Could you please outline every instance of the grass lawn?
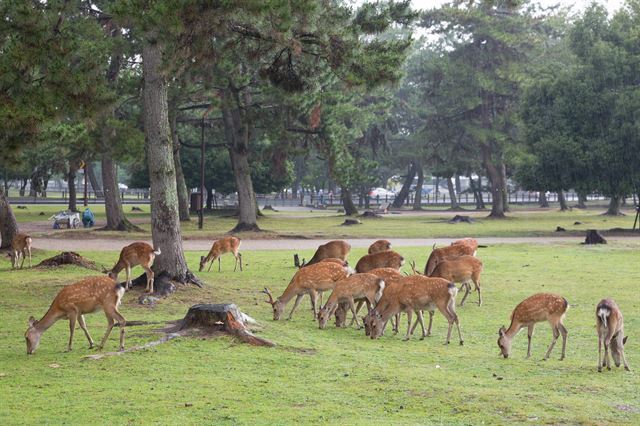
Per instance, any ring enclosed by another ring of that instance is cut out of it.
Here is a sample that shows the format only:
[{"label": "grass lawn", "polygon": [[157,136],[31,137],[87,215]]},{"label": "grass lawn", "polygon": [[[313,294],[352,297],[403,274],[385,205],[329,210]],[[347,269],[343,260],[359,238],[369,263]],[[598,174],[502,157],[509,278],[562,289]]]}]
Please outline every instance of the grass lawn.
[{"label": "grass lawn", "polygon": [[[593,247],[570,245],[495,245],[478,252],[486,268],[482,280],[485,305],[470,304],[458,309],[466,346],[443,346],[447,322],[436,312],[432,338],[405,342],[390,333],[375,341],[365,337],[363,330],[330,328],[320,331],[311,319],[307,297],[291,321],[271,321],[271,308],[257,291],[266,286],[279,295],[293,274],[290,251],[244,252],[245,271],[234,273],[232,256],[223,258],[223,272],[202,273],[207,288],[186,287],[152,308],[137,305],[138,290],[126,294],[121,311],[128,320],[163,321],[181,318],[190,305],[199,302],[234,302],[263,325],[260,335],[277,342],[277,348],[258,348],[236,343],[228,338],[207,339],[178,338],[155,348],[100,360],[82,360],[90,351],[81,331],[76,332],[73,352],[65,353],[69,323],[61,321],[44,334],[36,355],[27,356],[23,335],[29,315],[41,317],[60,288],[88,274],[79,268],[11,271],[5,258],[0,259],[0,321],[0,421],[3,425],[44,423],[55,424],[211,424],[337,423],[360,424],[382,423],[405,424],[428,423],[459,424],[553,423],[640,424],[640,341],[638,337],[640,304],[636,287],[640,281],[639,242]],[[506,360],[498,356],[497,331],[500,325],[508,325],[510,312],[519,301],[535,292],[561,293],[571,304],[565,324],[569,332],[567,359],[559,362],[560,341],[548,362],[541,361],[552,334],[547,323],[538,325],[533,341],[533,358],[526,361],[526,330],[515,339],[512,357]],[[597,301],[606,296],[615,298],[625,315],[626,331],[630,336],[625,350],[632,370],[596,373],[597,347],[594,312]],[[127,347],[160,338],[153,325],[127,328]],[[93,339],[99,341],[107,324],[102,313],[86,316]],[[84,252],[86,256],[106,265],[116,262],[117,252]],[[401,248],[401,254],[424,265],[427,248]],[[118,331],[114,330],[105,350],[116,350]],[[199,253],[187,252],[188,263],[196,269]],[[353,263],[365,250],[353,250],[350,258]],[[36,252],[38,260],[52,253]],[[576,213],[567,213],[568,222]]]},{"label": "grass lawn", "polygon": [[[550,236],[571,234],[583,235],[586,229],[605,230],[615,228],[631,229],[634,217],[632,209],[625,210],[627,216],[613,217],[602,216],[602,208],[593,208],[586,210],[575,209],[566,213],[555,210],[525,210],[515,209],[506,220],[487,219],[488,212],[465,211],[457,214],[472,215],[477,221],[472,224],[450,224],[446,222],[457,213],[444,211],[419,214],[389,214],[382,218],[362,219],[363,225],[340,227],[345,218],[334,211],[266,212],[264,217],[259,219],[259,225],[266,233],[240,233],[241,238],[307,237],[312,238],[377,238],[383,236],[398,238],[430,238],[475,236],[486,237]],[[130,212],[131,206],[125,206],[128,218],[135,220],[147,232],[143,233],[129,233],[88,230],[53,230],[47,225],[42,227],[43,231],[33,232],[34,236],[47,235],[75,238],[91,237],[96,238],[150,238],[149,205],[142,205],[143,212]],[[197,217],[190,222],[181,224],[184,238],[216,239],[236,226],[237,219],[232,217],[206,216],[204,230],[197,230]],[[27,209],[14,209],[18,221],[22,223],[45,220],[64,207],[45,205],[29,205]],[[91,206],[98,219],[104,219],[104,206]],[[565,228],[567,232],[561,234],[555,232],[557,225]],[[45,212],[45,216],[40,216],[40,211]]]}]

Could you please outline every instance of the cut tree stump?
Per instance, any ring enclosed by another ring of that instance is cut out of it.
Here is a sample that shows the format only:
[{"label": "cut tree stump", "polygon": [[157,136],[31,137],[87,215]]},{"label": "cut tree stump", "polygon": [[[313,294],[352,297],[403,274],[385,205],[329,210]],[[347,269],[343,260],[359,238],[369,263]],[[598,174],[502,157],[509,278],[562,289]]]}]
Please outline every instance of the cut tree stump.
[{"label": "cut tree stump", "polygon": [[198,329],[203,332],[208,333],[227,333],[245,343],[257,346],[265,346],[274,347],[275,343],[256,336],[246,327],[246,323],[255,323],[255,321],[241,312],[235,304],[198,304],[190,307],[184,319],[177,323],[174,331],[183,331],[189,329]]},{"label": "cut tree stump", "polygon": [[58,267],[62,265],[74,265],[94,270],[99,270],[99,269],[94,262],[85,258],[74,252],[62,252],[60,254],[44,260],[34,267],[39,268],[45,268]]},{"label": "cut tree stump", "polygon": [[557,227],[555,231],[556,232],[565,232],[566,230],[565,228],[558,226]]},{"label": "cut tree stump", "polygon": [[596,230],[588,230],[586,236],[584,244],[607,244],[607,242],[605,238]]},{"label": "cut tree stump", "polygon": [[464,222],[466,223],[470,223],[470,224],[475,222],[475,220],[469,216],[465,215],[455,215],[452,219],[448,221],[448,222],[452,224]]},{"label": "cut tree stump", "polygon": [[359,220],[355,219],[347,219],[340,225],[343,226],[349,226],[362,224],[363,223]]}]

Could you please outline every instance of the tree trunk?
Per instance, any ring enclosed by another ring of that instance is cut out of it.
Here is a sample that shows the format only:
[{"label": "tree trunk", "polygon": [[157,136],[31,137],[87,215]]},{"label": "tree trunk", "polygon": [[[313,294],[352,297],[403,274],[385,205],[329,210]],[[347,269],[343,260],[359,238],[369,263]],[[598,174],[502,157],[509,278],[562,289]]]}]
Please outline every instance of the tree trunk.
[{"label": "tree trunk", "polygon": [[478,183],[477,187],[470,173],[468,176],[470,184],[471,189],[473,193],[476,206],[476,210],[485,209],[482,193],[481,184],[481,177],[478,178]]},{"label": "tree trunk", "polygon": [[173,147],[173,156],[176,175],[176,180],[178,200],[179,217],[180,221],[190,221],[189,208],[189,193],[187,189],[181,162],[180,153],[180,145],[177,132],[176,113],[172,113],[170,118],[171,132]]},{"label": "tree trunk", "polygon": [[409,194],[411,185],[415,176],[417,172],[417,165],[413,162],[409,165],[409,169],[402,187],[400,191],[396,196],[392,204],[393,207],[398,208],[402,207]]},{"label": "tree trunk", "polygon": [[621,197],[619,196],[611,196],[608,209],[605,213],[605,215],[610,216],[617,216],[621,215],[620,209],[621,201]]},{"label": "tree trunk", "polygon": [[482,154],[483,164],[487,173],[487,176],[490,180],[492,196],[492,209],[489,217],[494,218],[505,218],[504,201],[504,195],[500,169],[494,165],[490,148],[486,145],[482,145]]},{"label": "tree trunk", "polygon": [[[103,153],[101,165],[102,178],[104,189],[105,212],[107,221],[107,225],[101,229],[106,230],[129,231],[143,231],[126,219],[122,205],[120,193],[118,186],[117,169],[116,163],[111,156],[110,152],[107,151]],[[109,132],[106,128],[102,131]]]},{"label": "tree trunk", "polygon": [[[27,178],[23,178],[22,181],[19,191],[20,198],[25,196],[25,191],[28,180]],[[8,190],[7,193],[8,195]]]},{"label": "tree trunk", "polygon": [[549,203],[547,198],[546,195],[546,191],[543,190],[539,192],[539,200],[538,198],[539,206],[542,208],[547,208],[549,207]]},{"label": "tree trunk", "polygon": [[480,209],[486,209],[486,206],[483,197],[482,177],[483,176],[478,176],[478,187],[477,189],[478,193],[478,197],[477,198],[479,202]]},{"label": "tree trunk", "polygon": [[344,210],[345,210],[345,215],[350,216],[358,214],[358,211],[353,202],[350,190],[345,187],[342,187],[342,192],[341,192]]},{"label": "tree trunk", "polygon": [[587,194],[583,192],[579,191],[578,194],[578,202],[577,207],[581,209],[586,209],[587,207],[586,203],[587,201]]},{"label": "tree trunk", "polygon": [[560,209],[561,211],[565,211],[569,210],[567,204],[565,195],[564,190],[559,190],[557,194],[558,194],[558,200],[560,205]]},{"label": "tree trunk", "polygon": [[455,185],[456,193],[459,194],[463,191],[461,191],[461,186],[460,177],[457,173],[455,176]]},{"label": "tree trunk", "polygon": [[451,177],[447,177],[447,183],[448,191],[450,196],[451,210],[459,210],[459,205],[456,194],[454,186],[454,184]]},{"label": "tree trunk", "polygon": [[424,181],[424,173],[422,165],[418,165],[417,168],[417,173],[418,179],[416,184],[415,195],[414,199],[413,210],[422,210],[422,189]]},{"label": "tree trunk", "polygon": [[68,209],[73,212],[77,212],[77,202],[76,183],[75,181],[77,169],[77,163],[74,161],[69,161],[69,169],[67,175],[67,179],[69,195],[68,202]]},{"label": "tree trunk", "polygon": [[0,248],[9,248],[14,237],[18,232],[18,227],[17,222],[8,199],[2,189],[0,189]]},{"label": "tree trunk", "polygon": [[92,189],[95,194],[96,198],[103,198],[104,196],[101,186],[97,178],[92,162],[88,162],[87,165],[88,178],[91,184]]},{"label": "tree trunk", "polygon": [[300,155],[295,158],[294,163],[294,167],[295,177],[292,186],[292,199],[297,199],[298,195],[298,191],[300,190],[300,185],[305,173],[305,161],[304,157]]},{"label": "tree trunk", "polygon": [[503,161],[502,163],[501,161],[500,173],[503,196],[503,198],[504,212],[508,212],[510,211],[509,202],[509,197],[507,181],[506,170],[506,166]]},{"label": "tree trunk", "polygon": [[143,76],[144,80],[143,99],[145,138],[148,161],[150,185],[151,215],[151,226],[154,248],[161,250],[161,254],[156,257],[153,268],[157,275],[164,270],[176,281],[185,282],[191,279],[184,256],[179,218],[175,170],[173,158],[173,145],[170,134],[167,95],[167,83],[162,68],[163,46],[157,40],[147,40],[143,47]]},{"label": "tree trunk", "polygon": [[205,207],[208,211],[213,209],[213,187],[211,186],[206,186],[205,184],[206,194],[207,195]]}]

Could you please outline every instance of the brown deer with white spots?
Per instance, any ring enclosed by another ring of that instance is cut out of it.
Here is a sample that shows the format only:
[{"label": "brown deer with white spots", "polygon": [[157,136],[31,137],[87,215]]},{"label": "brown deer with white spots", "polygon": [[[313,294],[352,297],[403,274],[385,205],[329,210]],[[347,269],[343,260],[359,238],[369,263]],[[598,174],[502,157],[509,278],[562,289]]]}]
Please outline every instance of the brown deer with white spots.
[{"label": "brown deer with white spots", "polygon": [[389,249],[388,251],[380,252],[363,256],[356,265],[355,270],[358,273],[364,273],[376,268],[393,268],[399,270],[405,262],[404,258],[398,253]]},{"label": "brown deer with white spots", "polygon": [[29,320],[29,326],[25,334],[27,349],[27,354],[34,354],[40,342],[41,335],[56,322],[61,319],[69,319],[70,335],[67,350],[71,351],[76,322],[79,323],[89,343],[89,347],[93,349],[94,343],[85,324],[84,314],[92,313],[103,309],[108,321],[107,330],[99,346],[102,349],[110,334],[115,322],[118,322],[120,329],[120,351],[124,350],[124,343],[126,319],[118,312],[118,307],[125,292],[124,286],[118,284],[111,278],[107,276],[92,276],[84,279],[76,283],[66,286],[58,293],[44,317],[38,321],[32,316]]},{"label": "brown deer with white spots", "polygon": [[108,274],[112,279],[117,280],[118,275],[121,270],[125,268],[127,289],[131,288],[131,268],[135,266],[139,265],[145,270],[147,278],[146,292],[153,293],[154,273],[151,268],[154,262],[156,256],[161,254],[160,249],[154,250],[152,246],[144,242],[136,242],[127,246],[122,249],[118,261]]},{"label": "brown deer with white spots", "polygon": [[[616,366],[619,367],[621,359],[626,371],[631,371],[624,355],[624,348],[627,338],[624,334],[624,325],[622,313],[615,301],[611,299],[603,299],[598,304],[596,308],[596,325],[598,336],[598,371],[602,372],[602,367],[606,367],[609,371],[611,369],[609,355],[609,350]],[[604,359],[602,356],[602,348],[604,345]]]},{"label": "brown deer with white spots", "polygon": [[281,296],[274,300],[272,295],[267,287],[262,292],[266,294],[270,299],[266,302],[271,304],[273,309],[273,320],[279,320],[283,313],[286,305],[294,296],[296,298],[294,305],[288,317],[289,321],[302,298],[305,294],[310,294],[313,313],[313,319],[315,322],[317,315],[317,307],[318,293],[333,289],[337,282],[349,276],[349,269],[336,263],[330,262],[321,262],[298,270]]},{"label": "brown deer with white spots", "polygon": [[345,261],[351,249],[351,245],[342,240],[333,240],[319,246],[311,259],[307,262],[302,264],[302,267],[313,265],[324,259],[331,258],[336,258]]},{"label": "brown deer with white spots", "polygon": [[200,258],[199,271],[202,272],[207,262],[211,262],[207,271],[210,272],[211,267],[217,258],[219,266],[219,273],[221,270],[221,256],[226,253],[231,253],[235,256],[234,273],[237,269],[238,262],[240,265],[240,269],[242,272],[242,255],[238,252],[241,242],[240,238],[228,236],[214,242],[211,249],[207,255]]},{"label": "brown deer with white spots", "polygon": [[355,320],[356,326],[360,326],[357,319],[357,311],[354,300],[359,299],[365,300],[369,312],[382,296],[385,286],[384,280],[375,275],[364,273],[362,274],[355,274],[337,282],[326,304],[319,311],[318,316],[319,328],[324,329],[328,320],[338,307],[339,303],[346,302],[353,315],[352,324]]},{"label": "brown deer with white spots", "polygon": [[565,352],[568,333],[563,323],[569,305],[566,299],[560,295],[548,293],[540,293],[529,297],[518,304],[512,313],[510,326],[507,330],[503,325],[499,330],[499,334],[498,345],[504,358],[508,358],[511,352],[512,340],[522,328],[528,327],[528,347],[526,359],[531,356],[531,341],[534,329],[536,323],[546,321],[550,323],[553,333],[553,339],[546,353],[544,360],[548,359],[559,336],[562,335],[563,340],[562,349],[561,360],[565,359]]},{"label": "brown deer with white spots", "polygon": [[[472,238],[462,238],[464,239],[453,241],[451,244],[452,246],[457,245],[465,245],[471,248],[472,248],[476,253],[479,246],[477,240]],[[475,257],[475,252],[474,255]]]},{"label": "brown deer with white spots", "polygon": [[32,239],[29,235],[22,233],[18,233],[13,237],[11,244],[11,248],[12,268],[18,268],[18,261],[22,258],[20,269],[23,268],[25,259],[28,254],[29,260],[29,268],[33,267],[32,266],[32,256],[31,252],[32,244]]},{"label": "brown deer with white spots", "polygon": [[437,264],[448,258],[458,257],[467,255],[470,256],[475,256],[476,250],[472,246],[464,244],[459,244],[438,248],[436,248],[434,243],[433,249],[425,266],[424,275],[431,276]]},{"label": "brown deer with white spots", "polygon": [[377,240],[369,246],[368,250],[368,254],[373,254],[383,252],[390,250],[391,250],[391,243],[387,240]]},{"label": "brown deer with white spots", "polygon": [[460,289],[465,287],[466,291],[459,305],[462,306],[471,290],[471,283],[472,281],[478,293],[478,305],[481,306],[482,302],[480,283],[480,276],[483,269],[483,265],[481,261],[475,257],[467,255],[453,258],[448,258],[438,263],[430,276],[435,277],[440,277],[456,283],[461,283]]}]

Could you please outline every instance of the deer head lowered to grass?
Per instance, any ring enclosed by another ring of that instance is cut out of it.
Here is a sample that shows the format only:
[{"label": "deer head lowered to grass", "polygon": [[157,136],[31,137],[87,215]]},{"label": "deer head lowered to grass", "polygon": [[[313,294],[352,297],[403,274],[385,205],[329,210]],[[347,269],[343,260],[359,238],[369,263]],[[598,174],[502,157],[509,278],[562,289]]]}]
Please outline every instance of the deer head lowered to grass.
[{"label": "deer head lowered to grass", "polygon": [[223,254],[227,253],[231,253],[235,256],[234,273],[237,269],[238,263],[240,264],[240,270],[243,271],[242,260],[242,255],[238,252],[241,242],[240,238],[229,236],[218,240],[213,243],[212,247],[206,257],[204,256],[200,257],[199,271],[202,272],[207,262],[211,262],[207,272],[209,272],[215,260],[218,259],[219,269],[219,273],[221,270],[221,263],[220,259]]}]

